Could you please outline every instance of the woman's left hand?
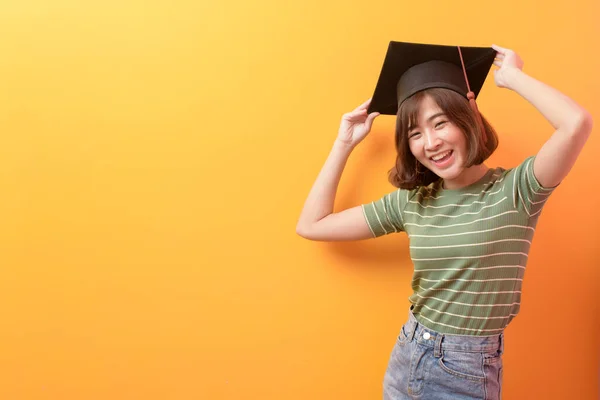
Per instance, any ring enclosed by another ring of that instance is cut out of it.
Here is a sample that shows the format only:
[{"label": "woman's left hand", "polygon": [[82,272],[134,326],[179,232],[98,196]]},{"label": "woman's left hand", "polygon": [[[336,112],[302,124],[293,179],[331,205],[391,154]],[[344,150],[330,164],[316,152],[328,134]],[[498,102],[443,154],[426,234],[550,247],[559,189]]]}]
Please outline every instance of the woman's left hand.
[{"label": "woman's left hand", "polygon": [[524,63],[517,53],[512,50],[503,48],[494,44],[492,47],[497,52],[494,64],[499,68],[494,71],[494,79],[497,86],[503,88],[509,87],[508,80],[508,75],[510,75],[513,70],[522,70]]}]

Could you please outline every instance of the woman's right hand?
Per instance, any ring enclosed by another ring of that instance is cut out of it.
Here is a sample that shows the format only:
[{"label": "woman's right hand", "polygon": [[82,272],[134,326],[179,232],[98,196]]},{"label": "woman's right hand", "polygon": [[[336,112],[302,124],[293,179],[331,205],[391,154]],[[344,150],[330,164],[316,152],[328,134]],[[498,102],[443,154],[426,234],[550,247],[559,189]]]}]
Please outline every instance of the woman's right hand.
[{"label": "woman's right hand", "polygon": [[375,111],[367,116],[367,110],[371,102],[371,98],[352,111],[343,115],[338,134],[337,140],[353,148],[365,138],[370,131],[374,119],[381,114]]}]

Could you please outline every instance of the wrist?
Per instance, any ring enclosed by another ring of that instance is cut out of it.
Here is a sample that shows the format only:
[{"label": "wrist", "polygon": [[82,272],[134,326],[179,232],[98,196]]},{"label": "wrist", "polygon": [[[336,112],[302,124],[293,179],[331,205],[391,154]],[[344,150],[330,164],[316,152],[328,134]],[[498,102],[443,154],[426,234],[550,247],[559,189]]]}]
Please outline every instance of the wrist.
[{"label": "wrist", "polygon": [[525,75],[523,71],[517,68],[511,68],[506,70],[503,76],[505,83],[507,88],[511,90],[515,90],[518,85],[519,80]]},{"label": "wrist", "polygon": [[351,143],[338,138],[338,139],[335,140],[333,147],[336,151],[337,150],[349,153],[354,149],[354,145]]}]

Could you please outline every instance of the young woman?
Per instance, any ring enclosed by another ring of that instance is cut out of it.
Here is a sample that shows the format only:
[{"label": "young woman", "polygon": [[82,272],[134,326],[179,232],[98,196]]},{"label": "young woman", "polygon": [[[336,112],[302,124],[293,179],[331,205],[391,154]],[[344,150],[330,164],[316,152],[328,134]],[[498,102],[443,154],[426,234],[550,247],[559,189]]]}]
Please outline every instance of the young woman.
[{"label": "young woman", "polygon": [[[466,48],[392,42],[373,98],[343,116],[333,148],[309,194],[297,224],[297,233],[310,240],[332,241],[365,239],[402,231],[408,233],[414,270],[408,320],[403,326],[391,355],[384,380],[384,399],[497,399],[501,397],[504,329],[519,312],[523,275],[537,220],[548,197],[571,170],[592,129],[592,118],[585,110],[563,94],[524,73],[522,60],[514,51],[496,46],[489,48]],[[513,169],[491,168],[484,163],[497,147],[497,134],[476,108],[475,98],[492,64],[496,66],[494,79],[497,86],[515,91],[533,105],[550,123],[555,131],[538,152]],[[350,153],[368,134],[375,118],[382,113],[397,115],[396,137],[397,161],[388,178],[397,189],[374,202],[334,213],[333,206],[340,177]]]}]

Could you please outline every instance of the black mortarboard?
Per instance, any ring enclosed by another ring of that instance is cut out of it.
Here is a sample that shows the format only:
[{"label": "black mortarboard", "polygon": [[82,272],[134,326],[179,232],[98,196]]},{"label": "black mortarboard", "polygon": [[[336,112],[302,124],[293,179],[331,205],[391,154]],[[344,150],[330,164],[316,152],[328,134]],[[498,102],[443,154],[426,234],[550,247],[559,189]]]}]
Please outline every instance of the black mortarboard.
[{"label": "black mortarboard", "polygon": [[[409,97],[419,91],[430,88],[447,88],[455,91],[470,99],[472,106],[476,110],[475,98],[481,89],[496,56],[496,51],[490,47],[467,47],[399,42],[391,41],[385,58],[377,85],[367,113],[376,112],[388,115],[396,115],[400,104]],[[469,89],[474,94],[468,97]],[[468,85],[465,79],[465,73],[468,80]]]}]

